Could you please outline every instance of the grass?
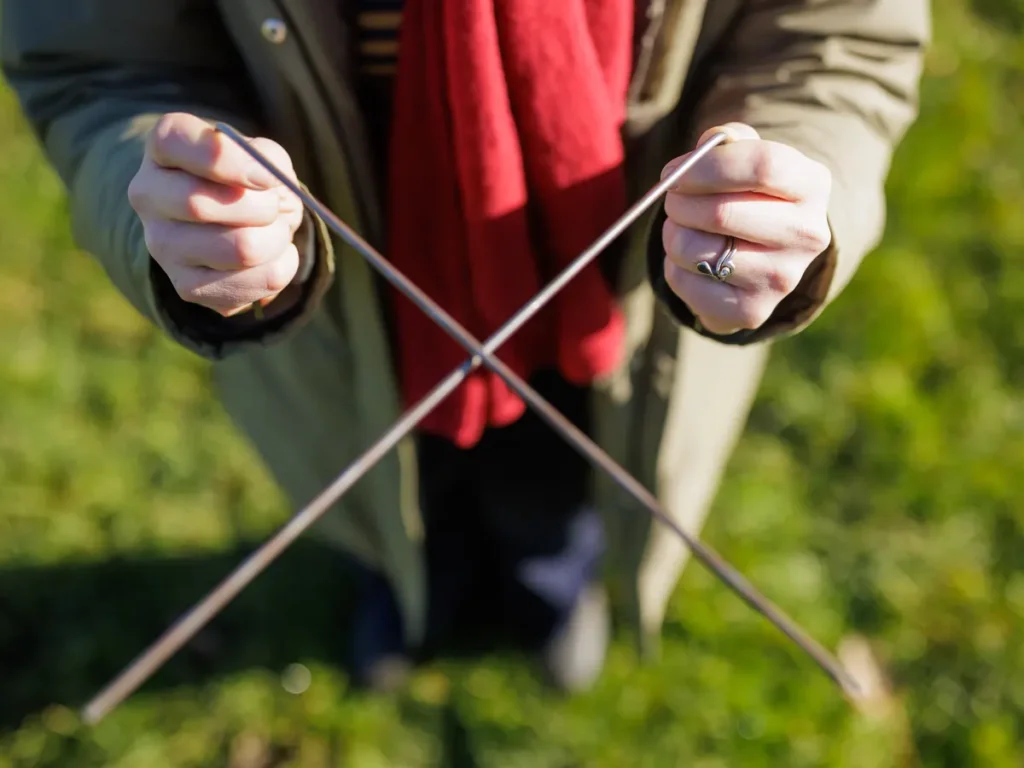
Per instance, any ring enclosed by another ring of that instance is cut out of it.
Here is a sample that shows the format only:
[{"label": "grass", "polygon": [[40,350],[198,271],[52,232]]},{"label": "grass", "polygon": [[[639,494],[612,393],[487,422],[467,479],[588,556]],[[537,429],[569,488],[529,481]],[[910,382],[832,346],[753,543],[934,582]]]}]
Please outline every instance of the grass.
[{"label": "grass", "polygon": [[[80,726],[73,710],[284,519],[289,511],[258,461],[211,398],[206,368],[144,325],[68,237],[64,197],[6,92],[0,93],[0,669],[0,768],[372,766],[776,766],[1016,768],[1024,762],[1024,430],[1024,275],[1019,254],[1024,243],[1024,127],[1019,107],[1024,96],[1024,4],[1016,0],[944,0],[936,5],[936,43],[929,57],[921,117],[899,153],[891,176],[889,233],[841,299],[805,334],[779,345],[705,537],[816,635],[833,647],[860,635],[887,670],[892,695],[865,713],[854,709],[771,629],[698,567],[689,568],[671,604],[660,665],[639,667],[624,639],[616,643],[599,689],[572,702],[552,699],[520,660],[500,656],[438,662],[418,674],[408,694],[393,700],[354,694],[340,668],[346,598],[337,561],[310,542],[297,546],[139,694],[93,731]],[[282,675],[295,662],[311,670],[311,685],[301,696],[286,691]]]}]

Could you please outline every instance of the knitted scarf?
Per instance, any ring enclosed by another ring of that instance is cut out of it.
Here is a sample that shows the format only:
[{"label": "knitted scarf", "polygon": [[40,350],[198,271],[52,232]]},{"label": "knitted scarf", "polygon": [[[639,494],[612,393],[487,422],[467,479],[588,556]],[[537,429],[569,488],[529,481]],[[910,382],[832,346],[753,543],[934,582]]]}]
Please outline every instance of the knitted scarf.
[{"label": "knitted scarf", "polygon": [[[626,207],[621,132],[632,59],[633,0],[406,0],[399,43],[389,166],[389,249],[393,263],[481,341],[491,335],[618,217]],[[624,319],[613,294],[595,263],[590,266],[496,353],[498,357],[524,378],[540,368],[556,368],[570,383],[587,384],[615,369],[623,353]],[[421,398],[469,355],[403,295],[393,301],[401,392],[407,406]],[[497,375],[480,367],[422,423],[422,429],[445,436],[463,448],[474,445],[488,426],[504,426],[518,419],[526,406]]]}]

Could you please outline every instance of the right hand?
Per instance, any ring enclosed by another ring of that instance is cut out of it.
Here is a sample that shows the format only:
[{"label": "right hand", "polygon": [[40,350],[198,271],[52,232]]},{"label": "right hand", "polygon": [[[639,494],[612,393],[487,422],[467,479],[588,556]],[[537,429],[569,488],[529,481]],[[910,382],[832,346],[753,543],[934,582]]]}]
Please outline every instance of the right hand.
[{"label": "right hand", "polygon": [[[143,161],[128,189],[128,196],[143,225],[147,247],[153,259],[160,265],[183,300],[207,307],[227,317],[245,310],[255,303],[265,307],[291,283],[299,267],[299,257],[293,238],[304,217],[300,200],[233,141],[204,120],[190,114],[172,113],[162,116],[149,136]],[[295,178],[291,159],[281,146],[266,138],[254,138],[251,144],[291,177]]]}]

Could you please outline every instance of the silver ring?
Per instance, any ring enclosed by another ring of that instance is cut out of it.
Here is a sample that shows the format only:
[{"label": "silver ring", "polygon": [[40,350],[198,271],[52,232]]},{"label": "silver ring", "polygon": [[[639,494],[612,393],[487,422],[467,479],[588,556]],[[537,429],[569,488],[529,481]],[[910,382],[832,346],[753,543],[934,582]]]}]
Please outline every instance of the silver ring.
[{"label": "silver ring", "polygon": [[724,250],[712,266],[706,261],[702,261],[697,264],[697,268],[700,273],[713,278],[721,282],[725,282],[734,272],[734,266],[732,263],[732,259],[736,251],[736,242],[734,237],[730,236],[726,236]]}]

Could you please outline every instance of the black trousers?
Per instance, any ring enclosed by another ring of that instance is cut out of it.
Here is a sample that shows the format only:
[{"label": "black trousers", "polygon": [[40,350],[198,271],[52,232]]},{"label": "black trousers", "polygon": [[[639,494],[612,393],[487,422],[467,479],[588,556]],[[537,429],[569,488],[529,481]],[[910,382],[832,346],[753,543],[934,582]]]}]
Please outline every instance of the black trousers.
[{"label": "black trousers", "polygon": [[[589,503],[590,464],[529,409],[519,421],[507,427],[489,430],[473,449],[460,449],[442,438],[423,435],[419,440],[423,516],[425,524],[430,606],[428,641],[445,642],[454,626],[492,626],[495,622],[524,642],[543,641],[568,613],[583,587],[594,577],[605,545],[599,516]],[[587,390],[567,383],[556,373],[544,372],[530,382],[580,429],[589,430]]]}]

